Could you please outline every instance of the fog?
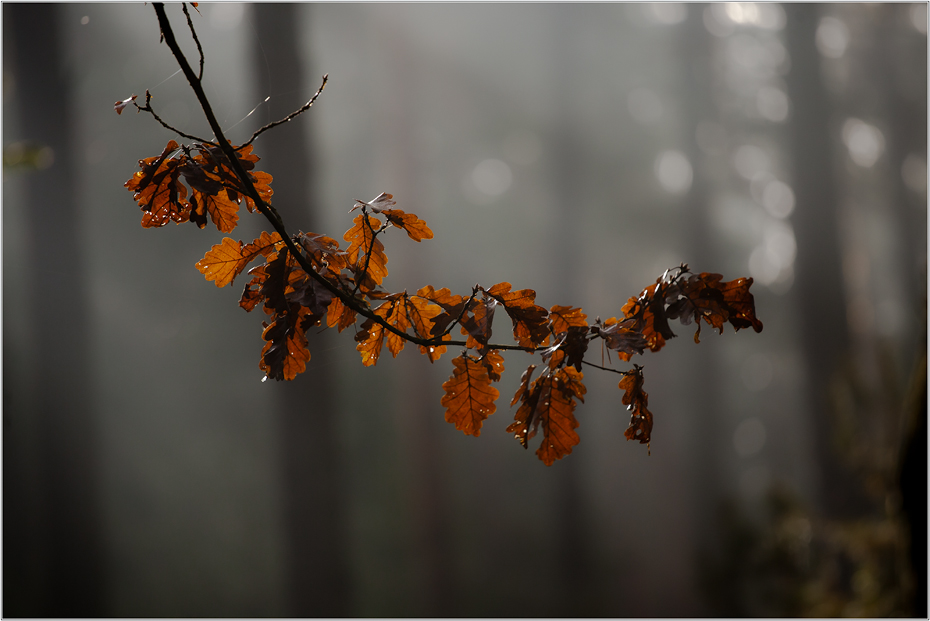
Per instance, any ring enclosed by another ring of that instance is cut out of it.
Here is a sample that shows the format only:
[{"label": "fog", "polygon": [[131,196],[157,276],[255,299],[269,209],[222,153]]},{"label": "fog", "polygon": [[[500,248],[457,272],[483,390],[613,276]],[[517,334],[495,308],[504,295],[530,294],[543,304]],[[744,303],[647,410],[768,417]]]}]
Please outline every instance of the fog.
[{"label": "fog", "polygon": [[[309,101],[328,73],[328,85],[308,112],[256,139],[257,169],[273,174],[274,205],[291,231],[314,231],[342,241],[354,202],[390,192],[400,208],[425,220],[436,236],[419,244],[400,234],[385,235],[389,292],[447,287],[459,295],[504,281],[536,291],[538,305],[580,305],[590,321],[619,316],[624,303],[679,263],[732,280],[748,275],[764,331],[715,332],[677,324],[664,350],[639,356],[655,424],[650,448],[623,438],[629,419],[615,375],[585,367],[586,400],[576,411],[581,442],[549,468],[505,431],[516,409],[507,407],[532,356],[507,351],[497,410],[473,438],[445,422],[440,401],[457,347],[432,364],[412,347],[364,368],[350,330],[310,330],[308,369],[291,382],[261,381],[262,318],[237,307],[245,276],[223,289],[205,280],[194,264],[225,236],[211,225],[145,229],[126,180],[177,135],[131,105],[117,115],[112,103],[135,95],[175,129],[211,139],[210,125],[160,33],[151,4],[3,4],[3,616],[924,616],[926,611],[927,4],[205,4],[190,13],[205,57],[203,85],[226,135],[235,145]],[[195,68],[199,55],[179,5],[167,5],[173,30]],[[270,225],[244,209],[233,237],[247,243]],[[494,338],[508,336],[508,321],[498,316]]]}]

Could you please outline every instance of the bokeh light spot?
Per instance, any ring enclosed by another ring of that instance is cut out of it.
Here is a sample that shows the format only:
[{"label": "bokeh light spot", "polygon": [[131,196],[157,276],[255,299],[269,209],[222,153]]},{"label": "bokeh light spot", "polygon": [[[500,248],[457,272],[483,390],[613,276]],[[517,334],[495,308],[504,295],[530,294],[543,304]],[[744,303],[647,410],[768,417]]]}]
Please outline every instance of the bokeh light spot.
[{"label": "bokeh light spot", "polygon": [[512,173],[510,167],[503,161],[496,159],[485,159],[475,166],[472,172],[471,177],[472,181],[477,189],[482,193],[490,197],[497,197],[504,193],[512,185]]},{"label": "bokeh light spot", "polygon": [[826,16],[821,19],[816,32],[816,44],[818,49],[823,56],[836,59],[841,58],[844,54],[849,44],[851,37],[850,31],[843,21],[831,16]]},{"label": "bokeh light spot", "polygon": [[903,163],[901,172],[904,183],[909,189],[918,194],[926,195],[928,186],[928,172],[926,159],[922,154],[916,153],[911,153],[906,156]]},{"label": "bokeh light spot", "polygon": [[849,118],[844,124],[842,130],[842,138],[849,151],[850,156],[855,163],[866,168],[873,166],[883,152],[885,143],[883,133],[875,127],[855,118]]},{"label": "bokeh light spot", "polygon": [[685,155],[676,150],[669,150],[661,153],[656,159],[654,167],[655,175],[664,189],[673,194],[684,194],[690,189],[693,179],[693,172],[691,164]]}]

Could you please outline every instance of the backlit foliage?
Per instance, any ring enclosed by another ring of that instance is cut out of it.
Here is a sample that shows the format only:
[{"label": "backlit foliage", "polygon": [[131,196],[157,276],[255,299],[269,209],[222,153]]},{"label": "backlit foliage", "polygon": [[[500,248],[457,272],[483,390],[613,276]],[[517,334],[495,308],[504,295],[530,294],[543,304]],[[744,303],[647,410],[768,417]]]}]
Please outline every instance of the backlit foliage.
[{"label": "backlit foliage", "polygon": [[[230,286],[241,273],[247,274],[239,305],[249,313],[259,307],[264,314],[259,366],[268,379],[292,380],[303,371],[311,358],[309,336],[327,328],[354,328],[354,338],[363,366],[375,366],[387,350],[395,358],[410,342],[433,363],[452,347],[458,348],[451,377],[442,385],[445,419],[465,434],[479,436],[484,421],[496,412],[499,390],[491,385],[501,379],[506,350],[540,353],[541,365],[531,364],[524,373],[510,407],[520,404],[508,429],[524,448],[542,430],[537,455],[547,466],[569,454],[579,441],[576,405],[585,398],[583,365],[620,374],[621,402],[631,414],[626,438],[650,445],[653,422],[640,364],[627,371],[594,364],[585,359],[589,351],[613,351],[620,362],[649,350],[657,353],[674,335],[669,322],[696,323],[695,342],[699,340],[702,321],[722,333],[727,322],[737,331],[746,327],[761,332],[763,324],[756,318],[750,277],[725,282],[720,274],[692,273],[685,264],[667,271],[621,308],[617,317],[590,322],[581,307],[555,305],[548,309],[536,303],[536,292],[502,282],[486,288],[477,284],[467,296],[427,285],[412,293],[386,290],[388,258],[384,242],[396,228],[416,242],[433,239],[433,232],[420,217],[397,208],[392,195],[385,192],[370,202],[356,201],[351,211],[361,209],[340,241],[318,233],[288,233],[272,203],[271,175],[257,170],[251,140],[235,148],[223,138],[199,82],[174,40],[162,5],[155,3],[163,35],[188,78],[217,136],[215,141],[169,142],[160,155],[138,161],[140,169],[124,184],[143,212],[142,226],[148,228],[191,222],[204,229],[209,218],[221,233],[232,233],[239,221],[241,205],[264,216],[275,228],[248,243],[224,236],[195,266],[216,287]],[[495,343],[491,336],[495,314],[502,311],[510,321],[512,343]],[[147,93],[146,105],[137,109],[154,114]],[[308,109],[319,93],[299,111]],[[452,338],[457,331],[465,340]]]}]

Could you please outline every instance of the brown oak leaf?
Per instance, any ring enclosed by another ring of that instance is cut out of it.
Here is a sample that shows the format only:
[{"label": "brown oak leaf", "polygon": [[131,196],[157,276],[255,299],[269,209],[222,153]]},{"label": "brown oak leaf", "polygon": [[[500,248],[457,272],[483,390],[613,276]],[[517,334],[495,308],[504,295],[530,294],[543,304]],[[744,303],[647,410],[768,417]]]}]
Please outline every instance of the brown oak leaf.
[{"label": "brown oak leaf", "polygon": [[133,197],[144,212],[142,226],[146,228],[162,227],[169,222],[181,223],[189,220],[191,206],[187,200],[187,188],[180,180],[181,167],[183,154],[176,141],[171,139],[161,155],[138,161],[141,169],[135,173],[123,186],[133,192]]},{"label": "brown oak leaf", "polygon": [[543,439],[536,455],[548,466],[572,452],[572,447],[581,440],[575,430],[580,425],[574,417],[575,399],[583,402],[586,390],[582,382],[583,374],[570,367],[563,368],[545,373],[534,381],[531,387],[526,388],[533,366],[526,371],[513,401],[523,401],[515,414],[515,422],[508,426],[507,432],[513,433],[523,446],[527,447],[528,440],[534,437],[541,425],[543,432]]},{"label": "brown oak leaf", "polygon": [[514,337],[522,347],[536,347],[547,341],[549,335],[548,322],[548,313],[545,308],[534,304],[536,292],[530,289],[511,291],[511,283],[503,282],[483,291],[500,303],[512,320]]},{"label": "brown oak leaf", "polygon": [[419,242],[424,239],[433,239],[433,233],[424,221],[420,219],[414,214],[395,209],[385,209],[381,213],[386,216],[389,222],[395,226],[404,229],[409,237],[415,241]]},{"label": "brown oak leaf", "polygon": [[445,420],[454,424],[456,428],[468,435],[479,436],[483,421],[496,411],[495,401],[499,396],[499,391],[490,385],[491,380],[485,364],[463,352],[462,355],[453,359],[454,370],[452,376],[442,385],[445,392],[441,402],[446,409]]},{"label": "brown oak leaf", "polygon": [[377,285],[381,285],[388,272],[386,265],[388,259],[385,253],[383,244],[375,236],[383,224],[376,217],[359,214],[353,220],[354,226],[345,233],[344,238],[350,244],[346,251],[350,268],[357,273],[360,280],[365,276],[370,276]]},{"label": "brown oak leaf", "polygon": [[622,402],[631,413],[630,423],[624,435],[629,440],[637,440],[641,443],[646,443],[648,452],[651,439],[651,433],[653,426],[653,415],[648,409],[648,394],[643,389],[643,380],[642,367],[634,364],[634,368],[618,383],[619,388],[624,391]]}]

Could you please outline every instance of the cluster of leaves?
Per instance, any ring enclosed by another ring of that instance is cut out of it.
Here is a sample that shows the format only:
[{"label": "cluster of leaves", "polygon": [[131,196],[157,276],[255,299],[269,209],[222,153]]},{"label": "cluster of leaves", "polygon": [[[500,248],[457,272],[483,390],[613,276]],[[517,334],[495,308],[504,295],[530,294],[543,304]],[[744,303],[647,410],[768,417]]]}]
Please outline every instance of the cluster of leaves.
[{"label": "cluster of leaves", "polygon": [[[581,308],[555,305],[548,309],[536,304],[533,289],[516,290],[506,281],[487,288],[476,284],[468,297],[428,285],[413,293],[388,291],[383,287],[388,271],[383,236],[391,229],[400,229],[416,242],[434,237],[424,220],[398,209],[392,195],[385,192],[370,202],[355,201],[353,226],[343,235],[344,247],[335,239],[315,233],[286,234],[278,214],[270,205],[272,175],[255,170],[257,159],[250,142],[235,148],[224,140],[207,104],[203,107],[217,134],[217,142],[197,140],[185,146],[171,140],[161,155],[139,161],[140,168],[125,185],[143,211],[142,227],[151,228],[190,221],[203,228],[209,218],[221,233],[230,233],[238,223],[240,205],[263,214],[276,229],[246,243],[225,236],[195,266],[218,287],[229,285],[255,261],[261,262],[249,271],[239,305],[250,312],[260,305],[265,316],[259,365],[268,379],[291,380],[304,371],[311,356],[307,335],[310,328],[355,328],[356,347],[364,366],[375,366],[385,346],[394,358],[410,342],[433,363],[452,347],[463,348],[453,360],[453,375],[443,384],[445,419],[466,434],[479,436],[484,420],[495,412],[499,391],[491,384],[500,380],[504,369],[503,350],[539,352],[542,363],[539,376],[533,379],[537,364],[526,368],[510,406],[520,404],[508,429],[524,448],[542,430],[537,456],[548,465],[568,454],[579,441],[574,410],[586,393],[582,368],[587,365],[622,375],[619,386],[631,418],[625,437],[650,445],[653,422],[639,364],[624,372],[584,360],[593,340],[625,362],[647,350],[658,352],[674,334],[668,322],[696,323],[695,342],[699,341],[702,320],[722,334],[725,324],[762,331],[762,324],[755,316],[751,277],[725,282],[719,274],[690,272],[686,264],[670,270],[622,307],[618,317],[590,322]],[[514,344],[492,343],[493,318],[499,306],[511,321]],[[176,45],[161,7],[159,15],[163,33],[199,97],[206,97]],[[465,340],[452,339],[456,327]],[[144,110],[152,112],[147,98]]]}]

